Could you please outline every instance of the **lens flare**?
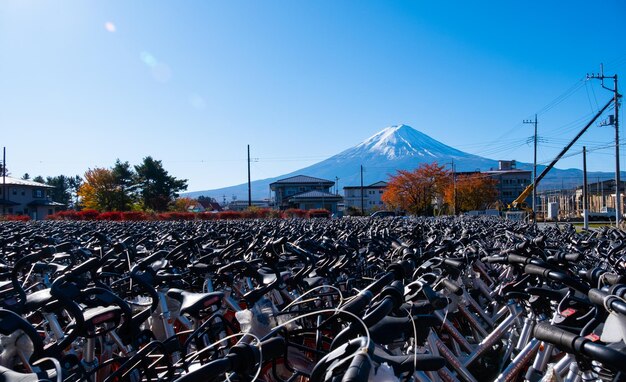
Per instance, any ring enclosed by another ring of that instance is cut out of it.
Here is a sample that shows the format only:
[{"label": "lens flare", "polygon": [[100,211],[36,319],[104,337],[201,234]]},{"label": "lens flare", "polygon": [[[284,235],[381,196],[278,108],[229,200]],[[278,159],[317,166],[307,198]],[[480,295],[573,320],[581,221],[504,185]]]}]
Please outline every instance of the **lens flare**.
[{"label": "lens flare", "polygon": [[153,55],[148,52],[144,51],[140,52],[140,57],[143,63],[152,68],[156,67],[158,63],[156,59]]},{"label": "lens flare", "polygon": [[172,75],[171,68],[167,64],[163,62],[159,62],[152,54],[146,51],[142,51],[140,54],[140,59],[150,70],[152,77],[159,82],[163,82],[164,83],[169,81]]},{"label": "lens flare", "polygon": [[109,21],[105,23],[104,26],[107,31],[112,33],[116,32],[116,28],[115,24]]}]

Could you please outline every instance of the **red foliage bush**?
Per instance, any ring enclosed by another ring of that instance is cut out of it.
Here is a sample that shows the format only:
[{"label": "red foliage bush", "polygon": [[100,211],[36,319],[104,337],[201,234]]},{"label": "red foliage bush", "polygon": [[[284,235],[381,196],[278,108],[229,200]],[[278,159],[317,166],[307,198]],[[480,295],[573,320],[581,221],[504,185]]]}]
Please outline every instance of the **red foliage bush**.
[{"label": "red foliage bush", "polygon": [[239,218],[251,219],[255,219],[259,218],[259,211],[255,209],[256,210],[245,210],[241,212],[241,217]]},{"label": "red foliage bush", "polygon": [[244,211],[243,210],[242,216],[243,218],[256,219],[265,219],[269,218],[273,211],[271,209],[267,208],[250,208]]},{"label": "red foliage bush", "polygon": [[202,220],[215,220],[219,218],[218,214],[217,213],[205,212],[201,212],[203,213],[199,213],[196,215],[197,219]]},{"label": "red foliage bush", "polygon": [[166,221],[214,220],[254,219],[293,218],[320,217],[330,217],[331,213],[327,210],[323,209],[313,210],[308,211],[300,209],[289,209],[282,212],[266,208],[254,208],[243,212],[237,211],[223,211],[218,213],[202,212],[204,213],[181,212],[170,212],[155,214],[135,211],[125,212],[114,211],[99,213],[94,210],[89,210],[77,211],[71,210],[61,211],[55,214],[48,215],[47,220],[95,220],[118,221],[135,221],[158,220]]},{"label": "red foliage bush", "polygon": [[111,212],[106,212],[100,213],[96,220],[114,221],[118,221],[122,220],[122,213],[117,211],[109,211]]},{"label": "red foliage bush", "polygon": [[330,218],[331,216],[331,212],[325,209],[313,209],[307,211],[307,216],[310,218]]},{"label": "red foliage bush", "polygon": [[27,215],[7,215],[0,217],[0,221],[16,221],[27,222],[31,220],[29,216]]},{"label": "red foliage bush", "polygon": [[61,220],[58,212],[53,214],[47,215],[45,219],[48,220]]},{"label": "red foliage bush", "polygon": [[275,217],[275,215],[274,211],[268,208],[263,208],[258,211],[258,218],[265,219]]},{"label": "red foliage bush", "polygon": [[172,213],[157,213],[155,216],[157,220],[162,221],[172,221],[177,220],[170,214]]},{"label": "red foliage bush", "polygon": [[224,220],[240,219],[244,217],[242,212],[234,211],[224,211],[218,213],[219,219]]},{"label": "red foliage bush", "polygon": [[80,220],[78,211],[72,210],[66,210],[64,211],[60,211],[54,214],[48,215],[45,219],[52,220]]},{"label": "red foliage bush", "polygon": [[303,218],[307,216],[307,212],[306,210],[291,208],[292,209],[288,209],[283,212],[283,216],[286,218]]},{"label": "red foliage bush", "polygon": [[133,211],[129,211],[127,212],[123,212],[122,215],[122,220],[127,221],[139,221],[152,220],[152,216],[151,215],[144,212]]},{"label": "red foliage bush", "polygon": [[78,217],[77,221],[78,220],[96,220],[100,214],[98,211],[89,209],[87,210],[83,210],[77,213]]},{"label": "red foliage bush", "polygon": [[267,218],[272,219],[278,219],[282,218],[282,214],[281,211],[272,209],[267,210],[269,211]]},{"label": "red foliage bush", "polygon": [[190,212],[166,212],[168,213],[163,213],[157,214],[157,219],[160,220],[170,221],[185,220],[194,220],[195,218],[195,214]]}]

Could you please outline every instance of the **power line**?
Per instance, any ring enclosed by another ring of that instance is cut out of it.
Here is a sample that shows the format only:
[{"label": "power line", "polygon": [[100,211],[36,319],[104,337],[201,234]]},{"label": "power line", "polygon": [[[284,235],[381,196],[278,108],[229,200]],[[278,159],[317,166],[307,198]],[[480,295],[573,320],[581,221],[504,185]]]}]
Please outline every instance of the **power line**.
[{"label": "power line", "polygon": [[562,94],[558,96],[537,112],[538,115],[541,115],[552,109],[557,106],[578,91],[584,84],[585,79],[581,78]]}]

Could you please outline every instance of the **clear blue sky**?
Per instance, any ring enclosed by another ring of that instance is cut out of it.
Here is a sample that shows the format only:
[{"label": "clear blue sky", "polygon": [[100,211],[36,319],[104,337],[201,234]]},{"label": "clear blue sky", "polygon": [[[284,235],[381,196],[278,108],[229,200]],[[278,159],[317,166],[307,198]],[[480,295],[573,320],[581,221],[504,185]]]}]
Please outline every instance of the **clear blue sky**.
[{"label": "clear blue sky", "polygon": [[[211,189],[246,182],[246,144],[252,145],[252,179],[278,176],[326,158],[356,144],[385,127],[405,123],[457,149],[488,157],[532,162],[532,145],[525,143],[533,128],[521,122],[539,112],[539,161],[549,161],[613,93],[600,88],[599,81],[583,81],[587,72],[598,72],[600,63],[605,63],[605,74],[626,76],[626,1],[411,1],[327,0],[305,1],[86,1],[2,0],[0,8],[0,146],[7,146],[7,165],[13,175],[82,175],[87,168],[112,166],[117,158],[135,165],[148,155],[161,160],[172,175],[189,180],[189,191]],[[589,152],[589,170],[614,171],[612,148]],[[595,127],[583,140],[590,148],[610,144],[614,133],[609,127]],[[582,167],[581,154],[563,160],[560,167]]]}]

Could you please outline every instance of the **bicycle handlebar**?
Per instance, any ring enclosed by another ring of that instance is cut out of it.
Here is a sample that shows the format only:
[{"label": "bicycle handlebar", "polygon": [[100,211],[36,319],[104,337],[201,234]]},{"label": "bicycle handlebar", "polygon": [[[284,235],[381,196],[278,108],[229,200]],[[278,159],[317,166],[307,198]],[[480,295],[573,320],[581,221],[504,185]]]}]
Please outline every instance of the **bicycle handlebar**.
[{"label": "bicycle handlebar", "polygon": [[372,364],[371,359],[364,353],[360,353],[354,356],[348,368],[343,375],[342,382],[360,382],[368,380]]},{"label": "bicycle handlebar", "polygon": [[626,303],[621,299],[602,290],[593,288],[588,293],[589,300],[596,305],[603,307],[603,308],[608,307],[613,311],[626,316]]},{"label": "bicycle handlebar", "polygon": [[232,347],[226,357],[212,361],[204,365],[200,368],[181,377],[175,380],[175,382],[188,382],[206,380],[211,380],[220,375],[231,371],[244,374],[252,371],[257,363],[264,362],[277,358],[283,355],[285,347],[285,342],[283,338],[279,337],[275,337],[262,342],[260,353],[257,346],[248,344],[241,343]]},{"label": "bicycle handlebar", "polygon": [[381,277],[366,287],[363,291],[369,291],[373,294],[375,295],[381,292],[381,291],[384,287],[392,282],[395,278],[395,274],[392,272],[387,272]]},{"label": "bicycle handlebar", "polygon": [[447,306],[449,302],[447,298],[443,297],[433,290],[431,286],[427,282],[420,280],[418,280],[413,282],[420,287],[422,292],[426,298],[432,305],[435,310],[443,309]]},{"label": "bicycle handlebar", "polygon": [[539,276],[555,281],[560,282],[587,295],[590,288],[589,286],[572,278],[564,273],[534,264],[526,264],[524,267],[524,273]]},{"label": "bicycle handlebar", "polygon": [[537,324],[534,330],[534,336],[539,340],[551,343],[569,353],[577,354],[589,357],[622,372],[626,372],[626,354],[606,346],[594,343],[589,339],[569,332],[545,322],[542,322]]}]

